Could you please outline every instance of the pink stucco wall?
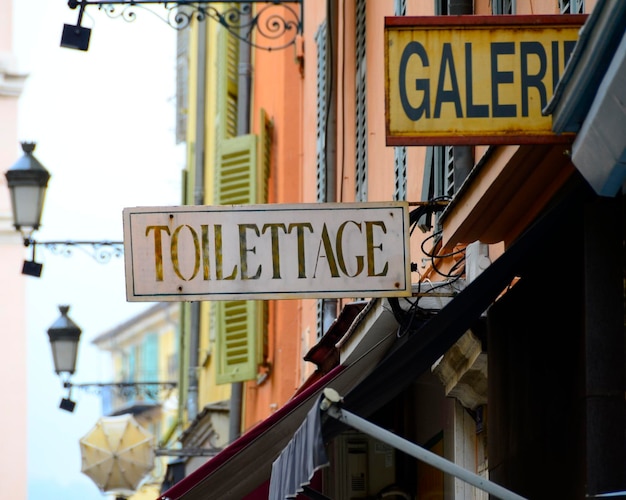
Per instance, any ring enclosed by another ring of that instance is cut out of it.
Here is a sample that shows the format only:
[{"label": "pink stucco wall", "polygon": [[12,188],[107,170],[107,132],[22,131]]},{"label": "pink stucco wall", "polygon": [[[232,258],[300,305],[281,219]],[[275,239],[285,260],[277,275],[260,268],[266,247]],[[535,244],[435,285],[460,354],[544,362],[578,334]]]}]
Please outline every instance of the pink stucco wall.
[{"label": "pink stucco wall", "polygon": [[20,272],[25,253],[20,238],[13,228],[9,196],[4,173],[22,155],[17,134],[17,110],[18,98],[2,84],[2,77],[15,70],[11,62],[12,38],[12,0],[0,0],[0,192],[0,337],[2,341],[2,361],[0,365],[0,427],[3,431],[3,451],[0,455],[0,469],[2,473],[0,484],[0,498],[27,499],[27,372],[25,306],[25,279]]}]

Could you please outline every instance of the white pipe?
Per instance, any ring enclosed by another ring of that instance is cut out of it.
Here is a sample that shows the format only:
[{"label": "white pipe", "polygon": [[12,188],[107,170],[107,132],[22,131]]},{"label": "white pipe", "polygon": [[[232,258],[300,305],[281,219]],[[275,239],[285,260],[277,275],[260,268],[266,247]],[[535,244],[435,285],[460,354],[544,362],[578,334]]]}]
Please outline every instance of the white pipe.
[{"label": "white pipe", "polygon": [[[326,410],[330,416],[353,428],[357,429],[414,457],[458,478],[503,500],[525,500],[525,498],[510,491],[439,456],[372,423],[352,413],[341,409],[333,403]],[[322,409],[326,406],[323,402]]]}]

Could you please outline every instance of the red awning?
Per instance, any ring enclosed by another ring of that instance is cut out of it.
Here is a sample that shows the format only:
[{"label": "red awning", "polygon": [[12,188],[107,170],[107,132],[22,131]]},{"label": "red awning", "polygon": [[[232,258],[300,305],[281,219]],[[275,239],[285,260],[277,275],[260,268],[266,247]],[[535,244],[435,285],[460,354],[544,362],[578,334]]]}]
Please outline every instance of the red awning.
[{"label": "red awning", "polygon": [[329,383],[334,381],[338,374],[344,370],[344,366],[339,366],[324,376],[313,375],[318,379],[304,391],[300,393],[269,417],[249,430],[191,474],[161,495],[160,500],[227,498],[240,499],[270,478],[272,463],[289,441],[323,388]]}]

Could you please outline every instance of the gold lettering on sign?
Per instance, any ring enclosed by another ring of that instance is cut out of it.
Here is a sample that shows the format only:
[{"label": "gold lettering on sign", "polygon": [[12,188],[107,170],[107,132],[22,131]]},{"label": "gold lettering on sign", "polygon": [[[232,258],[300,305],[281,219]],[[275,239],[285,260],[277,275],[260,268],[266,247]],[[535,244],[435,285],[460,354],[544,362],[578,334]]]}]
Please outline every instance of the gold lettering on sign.
[{"label": "gold lettering on sign", "polygon": [[287,233],[286,227],[284,223],[270,223],[264,225],[262,229],[262,234],[265,234],[266,230],[269,229],[271,237],[272,263],[272,267],[273,271],[272,275],[272,279],[281,279],[280,266],[280,253],[279,244],[278,229],[282,229],[283,233]]},{"label": "gold lettering on sign", "polygon": [[165,231],[169,236],[170,232],[168,226],[147,226],[145,235],[148,236],[151,230],[154,230],[154,237],[155,267],[156,281],[163,281],[163,265],[162,242],[161,231]]},{"label": "gold lettering on sign", "polygon": [[[185,223],[172,228],[165,225],[146,225],[145,236],[153,239],[154,257],[154,281],[165,280],[166,269],[171,269],[178,280],[191,281],[200,276],[202,280],[258,280],[263,278],[271,264],[271,279],[282,279],[284,274],[293,276],[296,271],[298,279],[317,278],[326,273],[333,278],[355,278],[365,273],[369,277],[386,277],[390,266],[388,261],[381,261],[380,255],[384,255],[383,242],[387,229],[384,221],[377,220],[365,221],[345,220],[333,230],[324,222],[317,231],[310,222],[282,223],[264,223],[261,227],[254,223],[236,224],[236,245],[232,239],[235,235],[232,228],[228,234],[230,243],[228,247],[237,251],[238,263],[233,263],[232,256],[225,261],[225,233],[222,224],[200,224],[196,227]],[[307,268],[306,254],[315,256],[312,270]],[[284,254],[288,251],[295,251],[297,267],[290,266],[294,256]],[[227,276],[224,271],[225,262],[233,265]],[[251,264],[257,267],[250,269]],[[214,276],[210,273],[214,268]]]},{"label": "gold lettering on sign", "polygon": [[382,252],[383,248],[382,242],[380,245],[374,245],[374,241],[373,226],[379,226],[382,230],[382,232],[386,234],[386,227],[383,221],[365,221],[366,229],[367,252],[368,270],[368,276],[386,276],[388,269],[388,262],[385,262],[383,270],[379,273],[375,273],[374,249],[378,249]]},{"label": "gold lettering on sign", "polygon": [[291,233],[292,229],[296,227],[297,241],[298,267],[298,278],[306,278],[305,252],[304,237],[304,228],[309,229],[312,234],[314,231],[312,225],[309,223],[294,223],[289,225],[288,229],[288,233]]},{"label": "gold lettering on sign", "polygon": [[250,253],[256,254],[256,247],[247,248],[247,243],[246,230],[250,229],[254,230],[256,236],[259,236],[259,230],[256,224],[239,224],[239,244],[240,252],[241,274],[241,280],[253,279],[257,279],[261,276],[262,266],[258,266],[256,274],[252,277],[248,276],[248,269],[247,254]]},{"label": "gold lettering on sign", "polygon": [[354,224],[358,228],[360,233],[361,228],[361,224],[354,221],[346,221],[339,226],[337,236],[337,258],[339,262],[339,265],[344,274],[349,277],[354,277],[358,275],[362,272],[364,264],[363,263],[363,256],[361,255],[355,256],[357,263],[357,268],[356,272],[352,275],[350,275],[347,269],[344,256],[343,247],[343,235],[345,227],[349,223]]}]

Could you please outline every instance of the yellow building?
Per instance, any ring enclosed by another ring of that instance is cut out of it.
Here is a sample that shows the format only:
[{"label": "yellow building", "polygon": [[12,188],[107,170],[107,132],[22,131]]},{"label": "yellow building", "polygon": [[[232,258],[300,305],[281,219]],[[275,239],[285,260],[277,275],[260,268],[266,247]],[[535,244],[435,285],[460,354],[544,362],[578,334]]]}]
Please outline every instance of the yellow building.
[{"label": "yellow building", "polygon": [[178,409],[178,381],[181,376],[180,371],[178,345],[181,306],[179,304],[159,303],[112,329],[98,335],[92,342],[100,351],[111,353],[111,382],[102,386],[102,414],[106,416],[132,415],[139,424],[154,437],[155,467],[142,483],[139,489],[129,498],[135,500],[155,498],[158,494],[165,475],[169,453],[175,453],[177,448],[176,438],[180,420]]}]

